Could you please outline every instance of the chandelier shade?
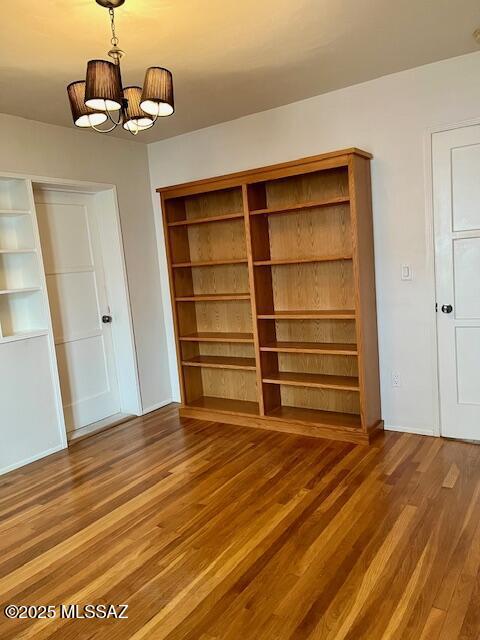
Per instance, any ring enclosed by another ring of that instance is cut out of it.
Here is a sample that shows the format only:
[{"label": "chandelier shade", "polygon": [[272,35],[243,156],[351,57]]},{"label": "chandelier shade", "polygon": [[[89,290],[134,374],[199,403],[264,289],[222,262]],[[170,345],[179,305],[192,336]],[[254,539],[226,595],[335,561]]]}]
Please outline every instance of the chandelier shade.
[{"label": "chandelier shade", "polygon": [[149,67],[146,72],[140,106],[147,113],[153,116],[160,117],[168,116],[173,114],[174,110],[173,80],[171,72],[167,69],[160,67]]},{"label": "chandelier shade", "polygon": [[87,65],[85,96],[85,105],[96,111],[117,111],[122,108],[123,96],[120,69],[120,65],[104,60],[90,60]]},{"label": "chandelier shade", "polygon": [[85,81],[77,81],[69,84],[67,88],[67,92],[70,104],[71,111],[74,123],[77,127],[84,128],[91,127],[102,124],[107,120],[107,116],[105,113],[96,111],[90,108],[85,105]]},{"label": "chandelier shade", "polygon": [[154,119],[146,114],[140,107],[140,101],[142,93],[142,88],[137,86],[128,86],[123,90],[127,105],[124,111],[124,120],[123,127],[127,130],[133,133],[137,133],[138,131],[147,129],[154,125]]}]

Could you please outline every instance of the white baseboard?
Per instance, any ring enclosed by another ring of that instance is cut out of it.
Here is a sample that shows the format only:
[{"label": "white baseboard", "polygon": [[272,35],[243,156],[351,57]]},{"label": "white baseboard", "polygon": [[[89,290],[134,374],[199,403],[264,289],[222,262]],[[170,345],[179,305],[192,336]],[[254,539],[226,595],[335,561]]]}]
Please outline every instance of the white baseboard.
[{"label": "white baseboard", "polygon": [[88,425],[84,427],[67,432],[67,439],[70,445],[71,444],[88,436],[94,435],[103,431],[122,424],[127,421],[137,417],[137,416],[130,414],[118,413],[104,419]]},{"label": "white baseboard", "polygon": [[29,464],[59,451],[68,448],[62,444],[47,450],[23,460],[19,461],[8,466],[0,469],[0,475],[2,475],[9,472]]},{"label": "white baseboard", "polygon": [[393,431],[405,433],[410,433],[416,435],[432,436],[435,437],[436,435],[433,429],[423,428],[425,429],[419,428],[408,428],[400,426],[390,425],[385,424],[384,429],[388,431]]},{"label": "white baseboard", "polygon": [[174,402],[171,398],[166,400],[162,401],[153,405],[151,405],[148,407],[143,408],[142,416],[143,415],[145,415],[149,413],[159,409],[165,406]]}]

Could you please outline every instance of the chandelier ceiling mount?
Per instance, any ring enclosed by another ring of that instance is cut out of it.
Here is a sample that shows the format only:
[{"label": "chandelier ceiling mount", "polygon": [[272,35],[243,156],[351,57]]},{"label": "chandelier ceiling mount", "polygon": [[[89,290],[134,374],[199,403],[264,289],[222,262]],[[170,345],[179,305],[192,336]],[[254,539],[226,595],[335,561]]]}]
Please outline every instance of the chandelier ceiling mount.
[{"label": "chandelier ceiling mount", "polygon": [[103,7],[110,9],[115,9],[121,6],[125,3],[125,0],[96,0],[97,4],[101,5]]}]

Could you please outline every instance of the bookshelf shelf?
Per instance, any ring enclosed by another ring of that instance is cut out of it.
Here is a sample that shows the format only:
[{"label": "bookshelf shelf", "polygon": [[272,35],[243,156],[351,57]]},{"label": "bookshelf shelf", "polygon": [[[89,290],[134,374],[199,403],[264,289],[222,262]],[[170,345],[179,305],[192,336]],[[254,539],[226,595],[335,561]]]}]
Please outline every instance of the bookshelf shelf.
[{"label": "bookshelf shelf", "polygon": [[253,343],[253,333],[231,332],[197,332],[179,337],[180,341],[205,342],[216,342],[227,343],[231,342],[246,343]]},{"label": "bookshelf shelf", "polygon": [[337,412],[332,412],[315,409],[305,409],[296,407],[282,406],[271,410],[268,414],[269,417],[289,422],[299,422],[308,425],[312,425],[332,427],[335,429],[360,430],[362,427],[360,415]]},{"label": "bookshelf shelf", "polygon": [[223,293],[221,294],[201,294],[189,296],[182,296],[176,298],[177,302],[189,302],[222,301],[249,300],[251,295],[248,293]]},{"label": "bookshelf shelf", "polygon": [[266,375],[263,379],[263,383],[276,384],[280,384],[294,386],[331,389],[350,391],[359,391],[359,381],[356,377],[328,375],[307,373],[287,372],[276,372],[270,375]]},{"label": "bookshelf shelf", "polygon": [[296,342],[276,341],[259,346],[260,350],[265,352],[302,353],[324,354],[335,355],[358,355],[357,345],[353,344],[326,343],[314,342]]},{"label": "bookshelf shelf", "polygon": [[294,204],[287,206],[276,206],[250,211],[250,215],[278,214],[285,213],[297,212],[314,208],[328,207],[346,204],[350,202],[349,196],[335,196],[328,198]]},{"label": "bookshelf shelf", "polygon": [[316,257],[296,258],[254,261],[254,266],[277,266],[288,265],[305,264],[321,262],[325,262],[344,261],[353,259],[351,255],[340,255],[329,255]]},{"label": "bookshelf shelf", "polygon": [[178,221],[168,223],[168,226],[173,227],[178,227],[196,225],[218,222],[222,222],[240,219],[244,218],[243,217],[243,213],[230,213],[217,216],[209,216],[201,218],[180,220]]},{"label": "bookshelf shelf", "polygon": [[223,266],[230,265],[247,264],[247,259],[215,260],[211,260],[192,262],[186,262],[182,263],[172,264],[172,268],[176,269],[181,268],[208,267]]},{"label": "bookshelf shelf", "polygon": [[356,314],[355,310],[300,310],[279,311],[274,311],[270,313],[259,314],[257,319],[290,320],[326,320],[330,319],[343,320],[355,320]]},{"label": "bookshelf shelf", "polygon": [[252,370],[256,371],[256,363],[255,358],[228,356],[219,356],[199,355],[191,358],[191,359],[182,361],[182,366],[232,369]]},{"label": "bookshelf shelf", "polygon": [[226,398],[202,396],[190,402],[189,406],[196,408],[223,412],[227,413],[251,415],[259,415],[259,406],[257,402],[245,401]]}]

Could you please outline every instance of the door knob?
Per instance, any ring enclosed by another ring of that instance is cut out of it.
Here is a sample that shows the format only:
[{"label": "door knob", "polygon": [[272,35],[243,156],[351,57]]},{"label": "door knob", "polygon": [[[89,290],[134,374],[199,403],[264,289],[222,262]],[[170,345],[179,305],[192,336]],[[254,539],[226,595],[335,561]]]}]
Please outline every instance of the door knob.
[{"label": "door knob", "polygon": [[441,309],[443,313],[450,314],[453,310],[453,309],[452,305],[448,304],[449,305],[443,305],[441,308]]},{"label": "door knob", "polygon": [[102,323],[107,324],[112,322],[112,316],[108,315],[103,315],[102,318]]}]

